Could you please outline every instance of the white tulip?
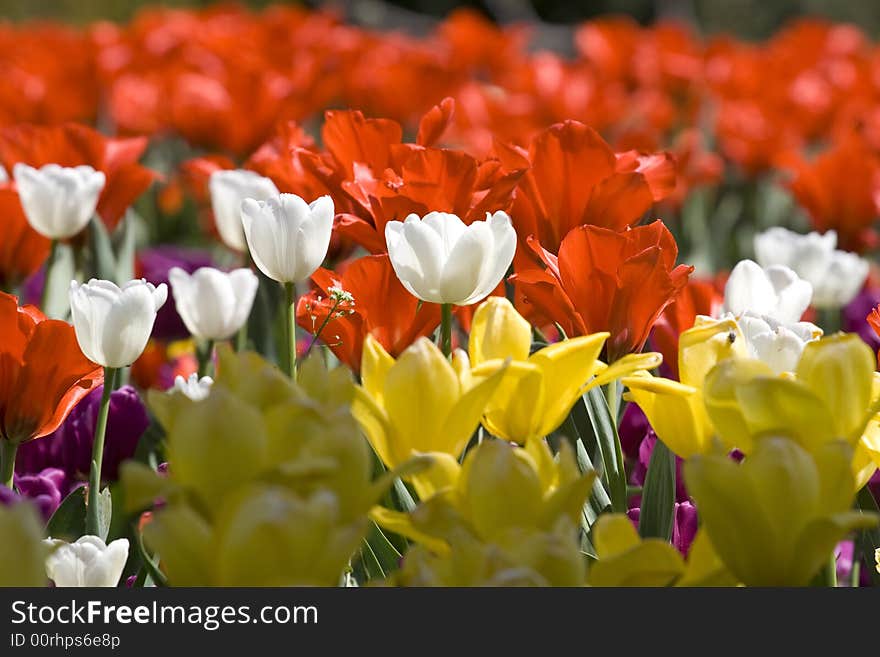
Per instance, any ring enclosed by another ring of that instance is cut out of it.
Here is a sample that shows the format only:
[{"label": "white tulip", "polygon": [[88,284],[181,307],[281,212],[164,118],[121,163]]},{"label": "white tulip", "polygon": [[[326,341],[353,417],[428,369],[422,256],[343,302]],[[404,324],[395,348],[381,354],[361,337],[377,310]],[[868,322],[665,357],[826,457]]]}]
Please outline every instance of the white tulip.
[{"label": "white tulip", "polygon": [[390,260],[400,281],[411,294],[424,301],[443,304],[468,305],[478,302],[488,296],[504,277],[512,261],[516,246],[516,234],[509,217],[503,210],[491,214],[487,213],[486,220],[466,225],[454,214],[431,212],[421,219],[415,214],[408,215],[404,222],[391,221],[386,224],[385,235]]},{"label": "white tulip", "polygon": [[199,378],[197,374],[193,373],[186,379],[180,375],[175,377],[172,393],[180,392],[193,401],[200,401],[208,397],[212,386],[214,382],[212,378],[207,376]]},{"label": "white tulip", "polygon": [[334,216],[334,205],[330,196],[323,196],[309,204],[296,194],[282,194],[268,198],[264,201],[248,198],[241,203],[241,218],[248,247],[255,264],[269,278],[282,283],[294,283],[308,279],[318,268],[326,256],[332,232]]},{"label": "white tulip", "polygon": [[201,267],[191,274],[178,267],[171,267],[168,275],[177,310],[188,330],[194,337],[207,340],[225,340],[235,334],[248,319],[258,287],[258,278],[250,269],[242,268],[227,273],[211,267]]},{"label": "white tulip", "polygon": [[812,285],[807,281],[800,279],[794,271],[787,267],[778,264],[763,268],[752,260],[742,260],[734,267],[726,284],[722,312],[728,312],[738,317],[747,312],[760,316],[768,317],[783,324],[797,323],[810,303],[812,296]]},{"label": "white tulip", "polygon": [[212,207],[218,232],[224,244],[235,251],[244,252],[248,249],[242,226],[241,213],[241,202],[247,198],[262,200],[278,195],[279,191],[272,180],[249,170],[236,169],[215,171],[208,180]]},{"label": "white tulip", "polygon": [[822,330],[810,322],[801,322],[785,325],[767,317],[762,317],[747,313],[737,319],[745,340],[750,357],[763,361],[777,374],[794,371],[806,344],[822,336]]},{"label": "white tulip", "polygon": [[849,303],[858,294],[868,274],[869,266],[867,261],[854,254],[836,249],[837,236],[835,231],[829,231],[824,234],[813,232],[803,235],[781,227],[775,227],[755,236],[754,243],[757,261],[761,266],[782,265],[789,267],[813,286],[812,304],[819,308],[839,308]]},{"label": "white tulip", "polygon": [[54,582],[56,587],[114,587],[118,584],[128,557],[129,543],[127,539],[118,539],[107,545],[101,538],[91,535],[85,535],[72,544],[60,540],[46,539],[45,543],[49,545],[52,550],[46,560],[46,574]]},{"label": "white tulip", "polygon": [[21,204],[29,224],[40,234],[51,239],[65,239],[75,235],[85,228],[95,212],[100,194],[105,184],[105,174],[85,165],[72,168],[49,164],[37,169],[22,163],[17,163],[12,170]]},{"label": "white tulip", "polygon": [[164,283],[156,287],[142,279],[130,281],[120,288],[111,281],[92,279],[86,285],[71,280],[69,296],[72,318],[78,343],[85,356],[103,367],[118,368],[132,364],[142,353],[150,336],[157,312],[167,300],[167,287]]}]

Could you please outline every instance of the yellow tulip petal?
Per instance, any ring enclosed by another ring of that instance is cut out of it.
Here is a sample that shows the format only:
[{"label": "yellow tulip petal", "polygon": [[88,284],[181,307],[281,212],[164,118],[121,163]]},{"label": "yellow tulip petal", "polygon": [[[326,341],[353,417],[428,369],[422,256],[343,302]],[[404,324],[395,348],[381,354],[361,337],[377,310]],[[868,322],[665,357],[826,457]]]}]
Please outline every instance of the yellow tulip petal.
[{"label": "yellow tulip petal", "polygon": [[701,392],[696,388],[663,378],[644,376],[634,376],[622,379],[623,385],[629,388],[626,398],[634,402],[643,410],[657,435],[673,452],[683,458],[707,451],[711,446],[713,430],[705,410]]},{"label": "yellow tulip petal", "polygon": [[612,557],[635,547],[640,543],[640,538],[631,520],[623,514],[603,514],[595,522],[592,529],[593,541],[597,556],[600,560]]},{"label": "yellow tulip petal", "polygon": [[662,363],[662,354],[654,352],[645,352],[647,353],[629,354],[608,365],[602,364],[601,368],[582,391],[607,384],[615,380],[634,375],[639,372],[654,369]]},{"label": "yellow tulip petal", "polygon": [[701,388],[705,377],[714,366],[721,361],[731,357],[747,357],[747,352],[744,337],[737,322],[731,318],[720,320],[703,317],[698,317],[694,327],[682,333],[679,340],[679,368],[680,382]]},{"label": "yellow tulip petal", "polygon": [[455,402],[442,423],[435,430],[433,442],[418,451],[443,452],[458,457],[467,445],[467,443],[478,426],[489,401],[501,382],[505,374],[506,368],[502,368],[489,376],[481,380],[463,393]]},{"label": "yellow tulip petal", "polygon": [[531,355],[528,362],[541,368],[544,381],[544,403],[540,413],[541,421],[538,433],[544,437],[560,426],[581,394],[581,390],[595,371],[595,364],[609,333],[597,333],[592,335],[573,338],[550,345]]},{"label": "yellow tulip petal", "polygon": [[[394,428],[395,440],[400,441],[400,445],[395,444],[393,448],[397,454],[408,456],[411,451],[427,452],[440,451],[451,453],[462,442],[459,435],[452,436],[444,428],[459,399],[460,391],[459,381],[451,365],[436,346],[426,338],[420,338],[403,353],[388,371],[385,380],[383,401],[387,417]],[[478,424],[481,407],[473,426]]]},{"label": "yellow tulip petal", "polygon": [[855,443],[865,427],[871,403],[874,373],[876,362],[873,352],[857,335],[841,333],[808,343],[805,347],[796,370],[797,378],[810,388],[832,413],[837,435]]},{"label": "yellow tulip petal", "polygon": [[367,333],[363,344],[361,368],[361,378],[363,386],[369,394],[376,400],[377,404],[382,405],[383,399],[385,382],[388,372],[394,364],[394,360],[385,350],[380,343]]},{"label": "yellow tulip petal", "polygon": [[707,413],[720,437],[728,449],[737,448],[746,453],[751,452],[752,434],[745,420],[744,413],[737,396],[737,391],[748,382],[758,377],[773,377],[773,372],[768,365],[758,360],[743,358],[725,359],[708,372],[703,382],[703,396]]},{"label": "yellow tulip petal", "polygon": [[501,441],[485,441],[469,453],[463,466],[461,475],[462,497],[465,513],[478,533],[485,539],[491,539],[514,527],[533,527],[542,512],[543,492],[535,463],[524,450]]},{"label": "yellow tulip petal", "polygon": [[525,361],[528,357],[531,344],[531,325],[515,309],[511,303],[504,297],[491,296],[478,306],[473,316],[468,347],[471,360],[475,366],[489,360],[510,358],[516,361]]},{"label": "yellow tulip petal", "polygon": [[843,437],[837,433],[833,415],[824,403],[805,385],[799,381],[762,377],[743,384],[735,391],[746,425],[753,438],[762,434],[787,436],[794,439],[806,449],[812,451],[823,443]]},{"label": "yellow tulip petal", "polygon": [[420,499],[426,500],[435,495],[450,489],[457,484],[461,471],[461,466],[455,458],[445,453],[436,452],[428,454],[421,454],[417,456],[426,456],[431,460],[428,468],[408,477],[413,484]]},{"label": "yellow tulip petal", "polygon": [[407,455],[402,451],[406,447],[397,445],[394,440],[394,431],[383,409],[378,406],[373,398],[362,387],[357,387],[351,408],[351,412],[373,449],[385,465],[392,468],[396,467],[405,461]]}]

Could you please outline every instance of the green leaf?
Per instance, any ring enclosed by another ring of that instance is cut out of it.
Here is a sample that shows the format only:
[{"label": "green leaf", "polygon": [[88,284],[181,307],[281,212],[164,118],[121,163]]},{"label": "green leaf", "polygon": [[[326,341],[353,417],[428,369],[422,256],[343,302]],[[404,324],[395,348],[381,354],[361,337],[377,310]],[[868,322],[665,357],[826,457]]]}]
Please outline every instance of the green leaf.
[{"label": "green leaf", "polygon": [[98,523],[99,535],[101,539],[106,541],[108,536],[112,519],[112,496],[109,488],[105,488],[99,493],[98,500]]},{"label": "green leaf", "polygon": [[599,388],[594,388],[586,393],[583,397],[589,419],[589,425],[601,456],[603,467],[602,478],[611,501],[612,509],[618,513],[625,513],[627,509],[626,478],[625,469],[617,428],[616,418],[612,418],[611,412],[602,392]]},{"label": "green leaf", "polygon": [[116,259],[114,255],[110,237],[101,219],[96,214],[90,221],[88,228],[92,259],[91,274],[96,278],[112,281],[116,281],[117,274]]},{"label": "green leaf", "polygon": [[86,500],[86,486],[80,486],[74,490],[63,500],[50,519],[47,525],[47,535],[52,538],[72,542],[85,534]]},{"label": "green leaf", "polygon": [[642,495],[639,523],[639,534],[644,538],[659,538],[667,541],[671,539],[674,516],[676,466],[674,455],[659,438],[655,444],[649,463]]},{"label": "green leaf", "polygon": [[[860,554],[866,563],[874,586],[880,586],[880,574],[875,566],[875,550],[880,547],[880,527],[861,530],[856,536],[855,544],[857,551],[857,555]],[[866,485],[859,491],[856,502],[858,509],[864,512],[880,513],[880,508]]]},{"label": "green leaf", "polygon": [[375,523],[371,521],[366,540],[367,544],[369,545],[373,556],[383,572],[385,576],[399,568],[401,555],[381,529]]}]

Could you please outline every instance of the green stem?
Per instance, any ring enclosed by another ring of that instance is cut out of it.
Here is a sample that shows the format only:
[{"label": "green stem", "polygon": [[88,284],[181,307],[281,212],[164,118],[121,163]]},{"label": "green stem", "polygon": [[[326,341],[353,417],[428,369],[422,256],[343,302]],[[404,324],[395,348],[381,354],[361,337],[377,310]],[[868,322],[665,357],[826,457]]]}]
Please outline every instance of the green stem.
[{"label": "green stem", "polygon": [[116,368],[104,367],[104,385],[95,432],[92,454],[92,465],[89,484],[86,524],[86,534],[99,536],[99,514],[98,510],[105,436],[109,413],[110,400],[118,369]]},{"label": "green stem", "polygon": [[841,329],[841,310],[838,308],[823,308],[818,310],[818,317],[820,325],[826,335],[830,335],[837,332]]},{"label": "green stem", "polygon": [[13,483],[15,463],[18,444],[6,439],[0,439],[0,484],[10,489],[13,489]]},{"label": "green stem", "polygon": [[284,283],[285,295],[285,310],[288,344],[288,356],[287,369],[286,373],[295,381],[297,368],[296,331],[295,306],[296,302],[296,291],[294,283],[290,282]]},{"label": "green stem", "polygon": [[50,245],[50,249],[48,257],[46,261],[46,268],[41,295],[40,307],[43,312],[46,313],[47,308],[46,308],[50,286],[52,273],[52,268],[57,255],[58,240],[52,238]]},{"label": "green stem", "polygon": [[247,347],[248,335],[248,324],[246,320],[245,322],[239,330],[236,337],[235,346],[235,351],[240,352],[245,351]]},{"label": "green stem", "polygon": [[451,351],[452,319],[452,304],[441,304],[441,328],[440,339],[442,352],[446,357],[450,357]]},{"label": "green stem", "polygon": [[212,358],[214,345],[214,340],[206,340],[198,345],[196,350],[198,366],[198,374],[199,378],[211,375]]}]

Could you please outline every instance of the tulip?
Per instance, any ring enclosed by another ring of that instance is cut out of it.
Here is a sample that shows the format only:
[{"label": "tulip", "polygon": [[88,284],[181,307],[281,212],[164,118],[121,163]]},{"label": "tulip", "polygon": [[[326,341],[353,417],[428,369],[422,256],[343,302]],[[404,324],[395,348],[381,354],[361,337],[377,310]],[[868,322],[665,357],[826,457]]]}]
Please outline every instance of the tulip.
[{"label": "tulip", "polygon": [[505,297],[491,297],[480,305],[474,315],[469,343],[470,355],[477,377],[485,370],[491,372],[498,368],[505,359],[512,359],[501,383],[487,405],[482,425],[495,436],[523,444],[531,440],[543,438],[560,426],[580,396],[593,387],[641,369],[649,369],[659,364],[659,354],[644,354],[625,358],[608,368],[598,358],[609,333],[600,333],[568,339],[545,347],[530,355],[531,329],[528,323]]},{"label": "tulip", "polygon": [[99,196],[105,184],[105,174],[85,165],[69,168],[50,163],[38,169],[19,163],[14,166],[13,172],[22,206],[29,223],[37,232],[53,240],[70,238],[80,232],[88,223],[95,212]]},{"label": "tulip", "polygon": [[748,359],[737,359],[719,363],[707,376],[705,386],[706,407],[713,424],[725,443],[748,452],[752,443],[762,435],[774,434],[790,436],[806,449],[814,451],[830,441],[843,439],[854,449],[862,439],[873,413],[874,356],[868,347],[855,335],[839,334],[807,344],[793,377],[776,377],[768,368]]},{"label": "tulip", "polygon": [[167,300],[167,286],[163,284],[157,287],[143,280],[130,281],[120,288],[110,281],[93,279],[83,285],[71,280],[70,301],[73,322],[78,343],[87,357],[105,368],[105,382],[93,446],[93,459],[90,477],[87,531],[97,535],[98,523],[98,498],[109,405],[117,370],[134,362],[142,353],[147,343],[158,311]]},{"label": "tulip", "polygon": [[52,550],[46,560],[46,575],[54,582],[56,587],[114,587],[118,584],[128,557],[129,544],[127,539],[118,539],[107,545],[99,536],[87,535],[80,538],[75,543],[69,543],[59,540],[47,539],[45,542]]},{"label": "tulip", "polygon": [[395,272],[403,285],[410,293],[423,301],[442,304],[443,310],[441,329],[443,350],[448,357],[451,347],[451,305],[470,305],[484,299],[495,289],[506,273],[512,261],[516,246],[516,235],[509,216],[505,212],[499,211],[491,215],[487,212],[485,221],[476,221],[467,226],[456,215],[432,211],[422,218],[412,213],[403,222],[393,221],[386,223],[385,234],[389,256]]},{"label": "tulip", "polygon": [[332,231],[334,215],[334,205],[330,196],[323,196],[309,204],[295,194],[281,194],[262,201],[247,197],[241,204],[241,216],[248,247],[255,264],[266,276],[282,284],[285,290],[285,310],[289,344],[287,374],[295,378],[296,366],[296,354],[295,283],[304,281],[316,271],[326,256]]},{"label": "tulip", "polygon": [[456,350],[451,364],[428,338],[420,338],[395,361],[371,335],[365,339],[361,372],[363,385],[358,387],[352,411],[377,454],[388,467],[400,466],[416,452],[438,452],[457,458],[464,449],[478,425],[488,401],[500,383],[503,369],[476,380],[472,375],[468,357],[462,350]]},{"label": "tulip", "polygon": [[206,376],[199,378],[198,374],[193,373],[186,379],[180,375],[175,378],[173,388],[173,392],[180,392],[192,401],[200,401],[206,398],[210,394],[210,390],[213,384],[213,378]]},{"label": "tulip", "polygon": [[725,287],[725,296],[722,311],[738,316],[747,312],[768,317],[780,323],[787,324],[798,322],[811,301],[813,291],[810,282],[801,279],[791,268],[775,264],[765,268],[750,260],[741,260],[733,269]]},{"label": "tulip", "polygon": [[775,227],[755,236],[754,243],[757,261],[763,267],[782,265],[790,268],[813,286],[813,305],[819,308],[840,308],[850,303],[862,287],[868,274],[869,263],[855,254],[835,249],[838,235],[832,230],[822,235],[816,232],[802,235],[781,227]]},{"label": "tulip", "polygon": [[263,201],[279,194],[273,181],[252,171],[237,169],[239,170],[219,170],[212,173],[208,184],[215,221],[220,237],[226,246],[237,252],[246,252],[248,247],[242,226],[241,211],[242,201],[247,198]]},{"label": "tulip", "polygon": [[65,322],[45,318],[40,311],[31,306],[19,307],[15,297],[0,292],[0,361],[3,373],[0,389],[0,486],[11,487],[17,451],[21,444],[50,434],[56,430],[79,402],[101,383],[101,369],[84,356],[77,344],[74,329]]},{"label": "tulip", "polygon": [[167,300],[167,287],[164,283],[156,287],[144,280],[131,280],[120,288],[111,281],[91,279],[86,285],[71,280],[70,291],[70,302],[73,322],[78,342],[84,354],[91,360],[107,368],[117,369],[131,364],[141,355],[147,343],[158,311]]},{"label": "tulip", "polygon": [[688,488],[695,498],[703,525],[724,565],[744,584],[752,586],[798,586],[807,584],[833,553],[835,545],[853,530],[877,525],[876,515],[851,510],[854,492],[850,463],[852,450],[842,441],[832,441],[815,451],[808,451],[793,440],[771,434],[757,438],[755,450],[739,464],[724,454],[697,455],[685,464],[685,475]]},{"label": "tulip", "polygon": [[203,267],[191,274],[174,266],[168,273],[177,310],[191,334],[203,342],[200,352],[199,373],[204,375],[210,362],[214,340],[227,340],[243,327],[249,316],[259,284],[257,276],[249,269],[243,268],[227,273],[211,267]]}]

